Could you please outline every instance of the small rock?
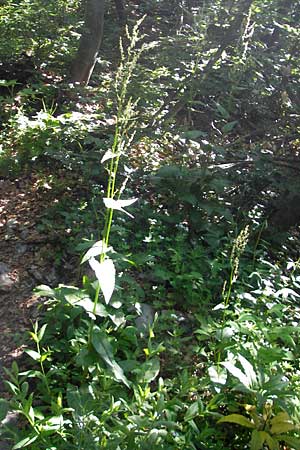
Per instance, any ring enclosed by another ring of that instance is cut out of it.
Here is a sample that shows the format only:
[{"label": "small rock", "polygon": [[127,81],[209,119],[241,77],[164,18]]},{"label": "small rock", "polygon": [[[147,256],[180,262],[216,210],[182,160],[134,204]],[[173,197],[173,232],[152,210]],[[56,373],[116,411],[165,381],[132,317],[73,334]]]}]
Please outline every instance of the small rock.
[{"label": "small rock", "polygon": [[28,238],[29,234],[29,230],[26,228],[25,228],[21,231],[20,236],[20,237],[22,240],[26,240]]},{"label": "small rock", "polygon": [[9,273],[10,270],[8,266],[7,265],[7,264],[0,262],[0,274]]},{"label": "small rock", "polygon": [[44,274],[40,271],[38,267],[33,265],[27,269],[27,271],[37,282],[41,283],[45,282],[45,278]]},{"label": "small rock", "polygon": [[48,284],[52,285],[56,284],[58,279],[57,274],[54,268],[52,268],[45,274],[45,278]]},{"label": "small rock", "polygon": [[22,256],[25,252],[26,254],[27,248],[28,248],[26,244],[20,244],[20,243],[16,245],[16,253],[20,256]]},{"label": "small rock", "polygon": [[46,283],[52,285],[56,284],[58,279],[56,272],[54,268],[41,270],[41,268],[37,266],[33,265],[27,269],[27,271],[30,275],[32,277],[39,283]]},{"label": "small rock", "polygon": [[18,226],[18,222],[17,219],[9,219],[8,221],[7,219],[6,225],[9,230],[13,230],[14,229]]},{"label": "small rock", "polygon": [[5,263],[0,263],[0,291],[4,291],[4,292],[8,291],[12,288],[15,283],[9,276],[10,269],[9,268]]},{"label": "small rock", "polygon": [[13,286],[14,285],[14,281],[6,274],[0,274],[0,291],[5,291],[5,292],[10,290]]}]

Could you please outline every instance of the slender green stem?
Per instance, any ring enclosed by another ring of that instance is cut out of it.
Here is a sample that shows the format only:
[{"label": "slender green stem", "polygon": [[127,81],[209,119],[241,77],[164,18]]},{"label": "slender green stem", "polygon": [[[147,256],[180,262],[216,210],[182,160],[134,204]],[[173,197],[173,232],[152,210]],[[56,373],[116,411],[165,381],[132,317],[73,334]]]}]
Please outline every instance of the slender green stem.
[{"label": "slender green stem", "polygon": [[[138,32],[138,28],[141,22],[140,20],[133,30],[131,38],[127,29],[127,35],[130,40],[130,44],[127,50],[127,58],[124,52],[122,42],[120,42],[121,60],[116,76],[115,84],[117,104],[117,114],[116,123],[113,141],[111,149],[112,155],[108,169],[108,181],[106,195],[107,199],[114,199],[117,192],[116,183],[120,157],[126,147],[128,147],[131,140],[128,136],[129,132],[133,126],[130,122],[132,118],[134,103],[132,103],[131,98],[127,99],[127,89],[139,56],[144,49],[136,50],[135,46],[139,40]],[[102,242],[104,247],[108,247],[114,212],[112,208],[106,209],[103,231],[102,234]],[[95,314],[99,300],[100,290],[99,283],[95,291],[93,313]],[[91,341],[94,323],[93,319],[91,319],[89,330],[88,345],[91,346]],[[103,247],[103,252],[99,256],[101,264],[105,259],[105,251]]]},{"label": "slender green stem", "polygon": [[[226,317],[228,313],[228,309],[229,303],[231,297],[233,285],[237,278],[238,274],[239,264],[241,256],[245,249],[248,240],[249,232],[249,228],[247,225],[240,233],[237,237],[234,243],[231,254],[230,259],[230,265],[231,267],[229,279],[229,284],[227,290],[223,294],[223,312],[221,321],[221,325],[220,344],[223,340],[223,335],[226,322]],[[216,353],[216,361],[218,370],[219,370],[221,357],[221,349],[219,348]]]},{"label": "slender green stem", "polygon": [[[43,376],[44,382],[45,383],[48,394],[50,394],[50,390],[48,382],[44,368],[44,366],[41,358],[40,361],[40,365]],[[37,350],[39,354],[40,355],[41,355],[41,351],[39,341],[36,342],[37,346]]]},{"label": "slender green stem", "polygon": [[[98,284],[95,292],[93,310],[93,314],[95,315],[97,309],[98,301],[99,301],[100,287],[99,282]],[[92,331],[93,333],[94,322],[95,321],[91,320],[89,325],[88,340],[88,347],[89,349],[91,345]]]}]

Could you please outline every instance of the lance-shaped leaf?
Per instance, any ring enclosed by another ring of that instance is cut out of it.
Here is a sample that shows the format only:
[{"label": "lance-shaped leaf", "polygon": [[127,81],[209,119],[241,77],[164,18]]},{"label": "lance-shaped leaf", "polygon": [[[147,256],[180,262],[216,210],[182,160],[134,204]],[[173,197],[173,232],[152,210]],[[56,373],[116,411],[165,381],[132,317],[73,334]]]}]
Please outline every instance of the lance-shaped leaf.
[{"label": "lance-shaped leaf", "polygon": [[105,163],[104,162],[117,156],[118,156],[118,153],[115,152],[115,153],[110,150],[107,150],[103,156],[101,160],[101,163]]},{"label": "lance-shaped leaf", "polygon": [[111,198],[104,198],[103,200],[105,205],[107,208],[121,211],[127,214],[129,217],[134,218],[134,216],[123,209],[123,208],[131,205],[137,201],[138,200],[137,198],[126,200],[115,200]]},{"label": "lance-shaped leaf", "polygon": [[292,420],[289,416],[287,412],[281,412],[271,419],[271,433],[274,434],[286,433],[295,429],[295,426]]},{"label": "lance-shaped leaf", "polygon": [[232,415],[225,416],[220,419],[219,419],[217,423],[223,423],[227,422],[229,423],[233,423],[249,428],[255,428],[255,425],[248,419],[242,415],[238,414],[230,414]]},{"label": "lance-shaped leaf", "polygon": [[123,370],[116,361],[113,354],[113,350],[105,332],[100,330],[101,329],[94,328],[92,335],[92,342],[93,346],[96,351],[101,357],[112,372],[116,380],[124,383],[129,388],[129,382],[125,376]]},{"label": "lance-shaped leaf", "polygon": [[81,262],[81,264],[87,261],[91,258],[99,255],[107,253],[107,252],[112,250],[112,247],[108,247],[106,243],[102,240],[100,241],[98,241],[95,243],[93,245],[87,252],[84,256]]},{"label": "lance-shaped leaf", "polygon": [[250,450],[261,450],[263,447],[264,442],[270,437],[270,435],[264,431],[261,431],[254,429],[251,436],[250,446]]},{"label": "lance-shaped leaf", "polygon": [[93,256],[89,261],[90,266],[94,271],[99,282],[101,290],[103,294],[106,304],[108,304],[114,291],[115,283],[116,270],[113,262],[111,259],[107,259],[102,262],[97,261]]},{"label": "lance-shaped leaf", "polygon": [[0,399],[0,421],[4,420],[9,410],[10,406],[9,402],[5,399]]},{"label": "lance-shaped leaf", "polygon": [[226,371],[222,370],[221,370],[220,366],[219,368],[215,366],[212,366],[208,368],[208,373],[210,378],[213,383],[222,384],[220,385],[225,385],[227,380],[227,375]]},{"label": "lance-shaped leaf", "polygon": [[245,374],[247,374],[247,378],[248,378],[250,383],[250,387],[256,384],[257,384],[257,377],[253,367],[251,363],[245,358],[243,356],[239,354],[238,357],[239,360],[244,370]]},{"label": "lance-shaped leaf", "polygon": [[280,435],[280,440],[284,441],[285,443],[291,447],[296,449],[300,448],[300,439],[293,436],[285,435]]},{"label": "lance-shaped leaf", "polygon": [[244,386],[248,389],[250,389],[251,385],[251,378],[250,378],[237,367],[231,362],[222,362],[224,363],[220,363],[235,377],[238,378],[238,379],[241,383]]}]

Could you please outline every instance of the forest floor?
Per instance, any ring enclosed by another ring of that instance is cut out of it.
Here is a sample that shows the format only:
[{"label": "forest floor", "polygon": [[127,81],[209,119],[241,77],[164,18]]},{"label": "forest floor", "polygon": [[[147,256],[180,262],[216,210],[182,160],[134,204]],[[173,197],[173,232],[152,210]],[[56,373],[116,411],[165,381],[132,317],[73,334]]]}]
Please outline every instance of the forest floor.
[{"label": "forest floor", "polygon": [[0,392],[3,391],[3,367],[10,367],[12,361],[21,356],[24,345],[24,331],[32,328],[32,324],[36,320],[38,313],[37,307],[39,302],[33,292],[34,287],[40,284],[47,284],[54,285],[57,281],[57,275],[53,264],[54,250],[46,235],[37,230],[37,223],[47,207],[47,198],[44,191],[39,188],[38,179],[34,174],[12,181],[5,179],[0,179]]}]

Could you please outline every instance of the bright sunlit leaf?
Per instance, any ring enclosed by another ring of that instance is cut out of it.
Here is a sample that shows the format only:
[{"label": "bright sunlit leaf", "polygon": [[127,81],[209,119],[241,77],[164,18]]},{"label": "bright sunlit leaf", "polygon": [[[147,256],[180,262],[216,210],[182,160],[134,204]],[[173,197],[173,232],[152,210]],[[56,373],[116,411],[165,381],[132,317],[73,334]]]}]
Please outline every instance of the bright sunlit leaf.
[{"label": "bright sunlit leaf", "polygon": [[238,358],[244,370],[245,374],[247,374],[247,378],[249,379],[250,383],[251,386],[256,384],[257,382],[257,377],[253,367],[251,363],[245,358],[241,355],[239,353]]},{"label": "bright sunlit leaf", "polygon": [[237,367],[231,362],[223,362],[222,365],[235,377],[248,389],[250,389],[251,383],[251,378],[250,378]]},{"label": "bright sunlit leaf", "polygon": [[210,378],[213,383],[222,384],[220,385],[225,385],[227,380],[227,374],[225,370],[220,367],[214,366],[212,366],[208,368],[208,373]]},{"label": "bright sunlit leaf", "polygon": [[276,298],[281,297],[285,299],[287,299],[289,297],[299,297],[299,294],[298,294],[293,290],[289,288],[283,288],[279,290],[275,293]]},{"label": "bright sunlit leaf", "polygon": [[138,200],[137,198],[126,200],[116,200],[109,198],[104,198],[103,200],[105,205],[107,208],[121,211],[127,214],[129,217],[134,218],[134,216],[123,209],[123,208],[131,205],[137,201]]},{"label": "bright sunlit leaf", "polygon": [[90,266],[94,271],[99,282],[101,290],[103,294],[106,304],[108,304],[114,291],[115,283],[116,270],[113,262],[111,259],[107,259],[102,262],[97,261],[93,256],[89,261]]},{"label": "bright sunlit leaf", "polygon": [[111,150],[107,150],[103,156],[101,160],[101,163],[105,163],[104,162],[117,156],[117,153],[112,152]]},{"label": "bright sunlit leaf", "polygon": [[91,258],[99,255],[104,254],[113,249],[111,248],[113,247],[108,247],[106,243],[105,242],[101,240],[102,241],[97,241],[87,252],[82,259],[81,264],[87,261]]}]

